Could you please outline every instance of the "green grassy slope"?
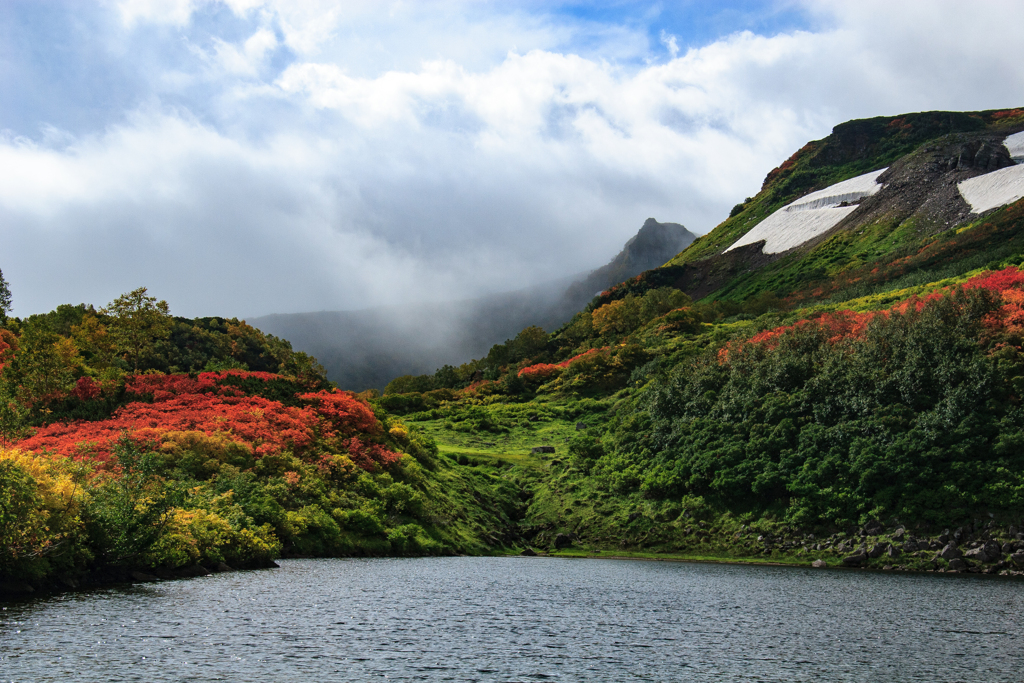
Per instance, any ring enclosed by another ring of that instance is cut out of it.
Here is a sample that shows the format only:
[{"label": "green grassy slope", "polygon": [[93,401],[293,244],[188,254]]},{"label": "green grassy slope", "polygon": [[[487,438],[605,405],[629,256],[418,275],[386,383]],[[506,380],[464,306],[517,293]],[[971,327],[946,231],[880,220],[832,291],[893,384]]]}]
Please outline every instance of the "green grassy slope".
[{"label": "green grassy slope", "polygon": [[[962,544],[999,548],[999,558],[967,560],[978,571],[1012,571],[1024,501],[1024,464],[1015,443],[1024,443],[1022,336],[1013,320],[1017,284],[958,293],[959,284],[998,270],[1005,280],[1024,259],[1024,201],[947,228],[912,212],[878,208],[870,225],[832,233],[809,247],[757,262],[718,254],[770,212],[803,194],[883,166],[896,166],[910,178],[933,162],[936,151],[1024,127],[1024,110],[962,114],[930,113],[849,122],[821,141],[809,144],[769,176],[761,193],[675,259],[606,293],[540,344],[517,338],[450,374],[417,379],[425,393],[385,395],[380,401],[400,413],[408,405],[433,406],[406,417],[434,437],[444,455],[464,467],[497,467],[521,488],[526,506],[517,527],[521,544],[564,553],[807,562],[819,556],[834,564],[860,546],[877,550],[858,564],[926,569],[967,567],[934,556],[944,528],[959,529]],[[680,303],[672,289],[692,281],[694,271],[716,285],[696,302]],[[842,321],[930,296],[940,299],[876,317],[855,330]],[[554,445],[555,454],[529,454],[534,445]],[[779,340],[748,345],[750,338]]]}]

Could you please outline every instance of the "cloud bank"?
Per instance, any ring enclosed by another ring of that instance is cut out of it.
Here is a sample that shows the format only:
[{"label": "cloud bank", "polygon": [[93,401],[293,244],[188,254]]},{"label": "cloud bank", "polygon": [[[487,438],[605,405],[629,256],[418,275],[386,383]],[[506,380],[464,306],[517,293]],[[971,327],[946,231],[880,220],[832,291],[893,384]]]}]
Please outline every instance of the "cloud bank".
[{"label": "cloud bank", "polygon": [[[409,301],[454,299],[525,286],[588,269],[607,261],[650,215],[704,233],[724,217],[731,206],[757,191],[765,174],[801,145],[850,118],[932,109],[978,109],[1020,106],[1024,72],[1013,46],[1024,12],[1019,3],[977,3],[968,14],[960,3],[814,3],[801,8],[802,25],[767,35],[737,29],[705,44],[689,44],[682,26],[660,26],[657,11],[638,4],[612,19],[553,13],[539,2],[510,12],[497,3],[284,2],[276,0],[124,0],[110,3],[57,5],[64,24],[22,8],[2,16],[9,38],[0,85],[18,82],[26,97],[0,108],[0,267],[12,287],[17,315],[43,311],[65,302],[103,303],[143,283],[182,315],[259,315],[274,312],[351,309]],[[66,53],[17,47],[46,41],[44,25],[91,27],[61,34],[89,87],[56,87]]]}]

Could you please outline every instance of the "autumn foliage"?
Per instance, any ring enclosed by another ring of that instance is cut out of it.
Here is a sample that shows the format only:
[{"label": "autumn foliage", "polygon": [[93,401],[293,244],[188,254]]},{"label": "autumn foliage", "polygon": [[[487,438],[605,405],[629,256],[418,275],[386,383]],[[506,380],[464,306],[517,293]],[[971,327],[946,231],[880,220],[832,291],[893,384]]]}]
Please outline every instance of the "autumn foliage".
[{"label": "autumn foliage", "polygon": [[[221,434],[244,446],[257,458],[287,450],[297,454],[309,453],[317,439],[338,439],[338,448],[364,469],[394,464],[401,456],[372,441],[382,431],[370,407],[351,394],[334,390],[305,393],[299,397],[305,405],[290,406],[259,396],[247,396],[236,386],[224,383],[227,378],[256,379],[266,382],[280,377],[272,373],[230,370],[202,373],[195,377],[187,375],[139,375],[130,377],[125,386],[126,394],[137,399],[118,409],[110,419],[48,424],[17,445],[25,451],[52,451],[64,456],[106,463],[110,460],[113,445],[123,431],[128,431],[136,440],[158,443],[169,433],[198,432],[208,435]],[[95,399],[99,394],[99,386],[88,377],[79,380],[73,393],[81,400]]]},{"label": "autumn foliage", "polygon": [[541,363],[532,365],[524,368],[519,371],[518,376],[529,379],[545,379],[553,376],[568,366],[575,361],[593,354],[598,353],[605,349],[591,349],[561,362],[553,364]]},{"label": "autumn foliage", "polygon": [[[718,351],[719,362],[726,363],[741,353],[750,345],[765,345],[772,349],[783,336],[796,330],[814,327],[824,333],[828,342],[834,344],[843,340],[862,337],[871,321],[880,316],[888,316],[894,313],[904,314],[911,310],[920,311],[928,303],[948,296],[954,288],[948,286],[922,297],[914,296],[886,309],[866,312],[844,311],[826,313],[816,317],[798,321],[792,324],[762,331],[746,340],[730,342]],[[983,273],[968,280],[960,286],[963,290],[983,289],[1000,295],[1002,303],[998,309],[987,316],[983,322],[988,337],[1003,335],[1024,339],[1024,272],[1014,266],[1002,270]]]}]

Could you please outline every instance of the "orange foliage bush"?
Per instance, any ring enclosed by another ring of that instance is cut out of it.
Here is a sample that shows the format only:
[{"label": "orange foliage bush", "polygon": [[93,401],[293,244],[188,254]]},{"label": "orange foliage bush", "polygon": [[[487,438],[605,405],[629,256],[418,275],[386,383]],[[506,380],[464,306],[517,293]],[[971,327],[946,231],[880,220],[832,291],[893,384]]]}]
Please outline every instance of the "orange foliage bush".
[{"label": "orange foliage bush", "polygon": [[[130,378],[126,387],[128,394],[153,396],[153,403],[136,401],[119,408],[110,419],[49,424],[18,444],[21,449],[33,451],[52,451],[68,457],[108,463],[115,441],[124,430],[140,441],[159,441],[164,433],[175,432],[227,433],[234,440],[249,446],[256,457],[279,452],[286,449],[301,453],[309,449],[317,438],[341,437],[339,443],[356,464],[367,469],[396,463],[402,456],[366,439],[380,433],[380,426],[368,405],[348,393],[324,391],[300,395],[308,406],[290,407],[263,397],[242,395],[238,387],[217,385],[229,374],[266,380],[279,377],[270,373],[253,373],[232,370],[218,373],[202,373],[196,379],[185,375],[143,375]],[[99,388],[89,378],[82,378],[74,391],[93,397],[99,394]]]}]

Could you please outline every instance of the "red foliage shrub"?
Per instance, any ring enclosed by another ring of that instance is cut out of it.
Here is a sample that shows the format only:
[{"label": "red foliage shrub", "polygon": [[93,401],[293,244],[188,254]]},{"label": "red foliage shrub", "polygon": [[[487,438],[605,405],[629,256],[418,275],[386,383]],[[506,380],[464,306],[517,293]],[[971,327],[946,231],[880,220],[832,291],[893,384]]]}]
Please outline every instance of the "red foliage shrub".
[{"label": "red foliage shrub", "polygon": [[309,402],[329,426],[327,432],[334,434],[350,435],[356,432],[362,432],[370,434],[377,434],[382,430],[372,410],[369,405],[357,398],[352,393],[335,390],[332,392],[324,391],[302,394],[298,397]]},{"label": "red foliage shrub", "polygon": [[17,336],[11,331],[4,329],[0,329],[0,372],[13,360],[18,348]]},{"label": "red foliage shrub", "polygon": [[[844,339],[858,337],[863,334],[872,319],[880,315],[888,315],[893,312],[904,314],[912,309],[919,311],[928,303],[948,295],[952,288],[942,288],[923,297],[914,296],[885,310],[867,312],[839,311],[761,332],[744,341],[731,342],[718,351],[719,362],[726,363],[748,344],[776,344],[778,339],[792,330],[810,325],[817,325],[826,331],[830,343],[836,343]],[[1024,339],[1024,272],[1014,266],[1002,270],[983,273],[970,279],[961,286],[964,290],[977,289],[986,289],[1000,294],[1004,302],[998,311],[988,315],[983,323],[990,336],[996,333],[1005,333]]]},{"label": "red foliage shrub", "polygon": [[101,387],[91,377],[83,376],[77,380],[75,387],[71,392],[71,396],[83,401],[91,400],[97,398],[101,392]]},{"label": "red foliage shrub", "polygon": [[518,376],[526,378],[546,378],[567,367],[573,362],[579,359],[604,350],[607,347],[599,349],[591,349],[564,361],[554,364],[550,364],[542,363],[529,366],[524,368],[519,371]]},{"label": "red foliage shrub", "polygon": [[[380,426],[368,405],[345,392],[321,392],[304,394],[299,397],[312,405],[292,408],[261,396],[243,396],[237,387],[217,385],[230,374],[252,377],[266,381],[279,377],[270,373],[247,373],[228,371],[217,373],[202,373],[197,379],[183,375],[145,375],[131,377],[125,386],[129,394],[153,396],[153,403],[132,402],[119,409],[109,420],[49,424],[17,445],[31,451],[50,450],[68,457],[108,462],[113,444],[124,430],[140,441],[158,441],[165,432],[198,431],[208,434],[227,432],[235,440],[250,445],[257,457],[289,449],[297,453],[309,450],[317,438],[343,437],[339,443],[357,464],[367,469],[396,463],[402,456],[366,439],[380,433]],[[101,389],[89,378],[81,378],[73,391],[81,398],[95,398]]]}]

